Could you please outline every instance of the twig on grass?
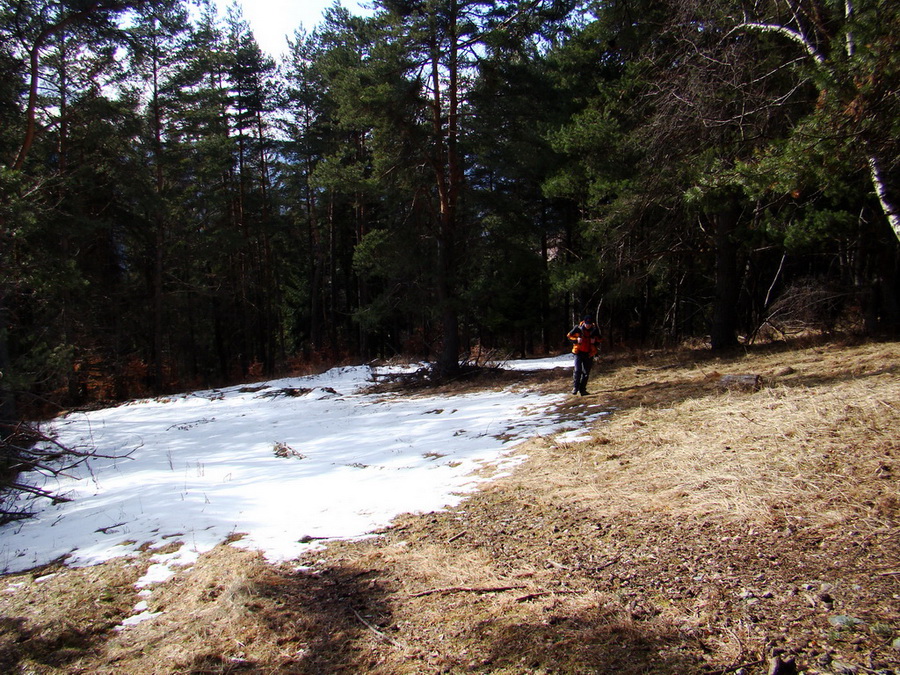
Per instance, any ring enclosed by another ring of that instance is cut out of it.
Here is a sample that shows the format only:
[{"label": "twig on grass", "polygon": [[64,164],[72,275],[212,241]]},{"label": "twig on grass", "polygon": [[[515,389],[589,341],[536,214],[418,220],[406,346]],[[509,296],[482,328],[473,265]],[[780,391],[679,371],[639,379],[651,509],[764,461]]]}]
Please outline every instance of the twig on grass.
[{"label": "twig on grass", "polygon": [[579,594],[579,591],[569,590],[547,590],[545,591],[539,591],[515,598],[515,601],[521,603],[549,595]]},{"label": "twig on grass", "polygon": [[738,671],[742,669],[758,665],[765,663],[765,659],[761,659],[753,661],[744,663],[738,665],[730,666],[720,670],[716,670],[717,675],[726,675],[729,673]]},{"label": "twig on grass", "polygon": [[356,610],[351,608],[351,610],[359,621],[377,636],[399,648],[405,649],[405,646],[389,636],[364,619]]},{"label": "twig on grass", "polygon": [[619,557],[615,557],[604,563],[604,564],[600,565],[593,569],[594,572],[605,569],[619,562],[621,558]]},{"label": "twig on grass", "polygon": [[447,544],[451,543],[459,539],[467,534],[469,532],[465,530],[455,535],[446,541]]},{"label": "twig on grass", "polygon": [[512,586],[480,587],[462,587],[462,586],[431,589],[408,595],[409,598],[425,597],[429,595],[465,592],[480,593],[492,593],[525,588],[523,585],[514,585]]}]

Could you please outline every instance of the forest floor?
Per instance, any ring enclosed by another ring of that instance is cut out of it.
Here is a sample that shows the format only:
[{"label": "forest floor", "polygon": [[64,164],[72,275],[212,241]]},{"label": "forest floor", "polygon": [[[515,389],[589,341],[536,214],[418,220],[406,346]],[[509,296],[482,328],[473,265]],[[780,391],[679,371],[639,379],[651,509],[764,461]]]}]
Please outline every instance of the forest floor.
[{"label": "forest floor", "polygon": [[[0,579],[0,671],[11,673],[328,673],[667,674],[900,673],[900,342],[829,342],[751,347],[726,357],[693,350],[616,354],[598,361],[587,397],[570,397],[553,413],[566,416],[585,439],[567,443],[540,437],[516,448],[527,459],[446,511],[403,516],[374,538],[330,544],[291,565],[269,565],[260,555],[223,544],[154,590],[149,607],[158,617],[117,630],[140,599],[134,584],[146,571],[149,555],[86,568],[49,567]],[[561,369],[444,387],[447,395],[490,385],[567,392],[570,371]],[[585,426],[586,414],[609,411],[601,420]]]}]

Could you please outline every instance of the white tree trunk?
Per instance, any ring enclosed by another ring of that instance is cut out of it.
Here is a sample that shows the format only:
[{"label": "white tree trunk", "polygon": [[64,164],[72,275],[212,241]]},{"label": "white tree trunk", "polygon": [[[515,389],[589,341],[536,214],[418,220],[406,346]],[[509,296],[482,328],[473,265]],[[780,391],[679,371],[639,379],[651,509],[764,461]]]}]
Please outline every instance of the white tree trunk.
[{"label": "white tree trunk", "polygon": [[870,155],[868,159],[871,179],[877,196],[882,209],[895,235],[900,241],[900,217],[895,207],[889,198],[881,174],[878,160],[874,155]]},{"label": "white tree trunk", "polygon": [[[749,21],[743,21],[734,30],[748,29],[780,34],[800,44],[814,61],[819,68],[825,71],[831,76],[835,75],[826,58],[815,46],[813,41],[802,30],[799,25],[796,29],[786,25]],[[896,237],[900,241],[900,214],[888,194],[888,190],[882,177],[878,158],[873,154],[869,154],[867,158],[870,171],[870,178],[880,205],[887,220]],[[848,30],[846,35],[845,48],[848,57],[853,58],[856,51],[856,42],[852,31]],[[849,23],[853,15],[854,11],[852,0],[844,0],[845,21]]]}]

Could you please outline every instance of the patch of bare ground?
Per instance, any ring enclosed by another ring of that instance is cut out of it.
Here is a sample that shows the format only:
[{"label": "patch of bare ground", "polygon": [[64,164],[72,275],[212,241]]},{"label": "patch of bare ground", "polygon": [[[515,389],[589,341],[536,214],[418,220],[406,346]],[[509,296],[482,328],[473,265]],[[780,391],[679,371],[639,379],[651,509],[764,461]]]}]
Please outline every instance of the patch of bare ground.
[{"label": "patch of bare ground", "polygon": [[[84,570],[56,569],[56,576],[39,582],[46,570],[0,579],[0,668],[9,673],[464,673],[779,674],[900,673],[900,494],[898,488],[900,441],[900,347],[897,343],[827,344],[796,348],[757,348],[724,358],[695,352],[671,352],[607,358],[596,367],[590,397],[569,398],[553,412],[588,434],[586,440],[568,444],[542,437],[520,447],[527,461],[447,511],[403,516],[378,536],[360,541],[333,543],[293,565],[270,566],[257,555],[224,544],[153,591],[149,609],[162,614],[125,630],[113,630],[137,600],[133,583],[148,561],[115,562]],[[568,371],[500,378],[499,384],[567,391]],[[601,408],[612,413],[589,426],[582,421]]]}]

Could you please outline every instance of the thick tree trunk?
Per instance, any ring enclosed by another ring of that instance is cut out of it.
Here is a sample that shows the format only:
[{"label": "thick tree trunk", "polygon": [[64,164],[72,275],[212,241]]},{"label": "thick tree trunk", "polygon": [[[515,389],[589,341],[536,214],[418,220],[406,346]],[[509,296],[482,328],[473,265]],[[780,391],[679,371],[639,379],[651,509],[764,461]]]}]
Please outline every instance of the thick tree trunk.
[{"label": "thick tree trunk", "polygon": [[164,346],[164,308],[163,285],[164,261],[163,251],[164,241],[163,227],[158,222],[155,240],[155,247],[152,278],[153,310],[153,362],[152,366],[153,380],[153,385],[156,392],[162,392],[164,384]]},{"label": "thick tree trunk", "polygon": [[452,374],[459,370],[459,355],[460,351],[459,328],[459,319],[458,314],[451,304],[445,303],[442,318],[443,340],[443,345],[439,363],[439,369],[442,374]]},{"label": "thick tree trunk", "polygon": [[14,393],[8,389],[2,378],[9,370],[10,360],[8,346],[8,312],[5,296],[0,296],[0,437],[3,434],[2,430],[9,424],[13,423],[16,419],[16,409]]},{"label": "thick tree trunk", "polygon": [[739,293],[739,283],[737,261],[737,246],[733,236],[737,222],[737,215],[731,211],[713,216],[712,220],[715,230],[715,293],[713,313],[710,335],[712,350],[726,349],[737,345],[737,305]]},{"label": "thick tree trunk", "polygon": [[324,347],[323,307],[324,279],[323,273],[325,262],[315,209],[315,205],[310,198],[309,211],[308,236],[309,248],[312,253],[309,274],[309,310],[310,314],[309,318],[310,342],[313,350],[318,351]]},{"label": "thick tree trunk", "polygon": [[[447,49],[446,77],[447,91],[445,96],[441,87],[442,75],[441,53],[436,36],[432,44],[433,132],[438,150],[433,164],[440,207],[438,229],[438,298],[442,318],[443,344],[438,366],[442,373],[455,373],[459,368],[460,343],[459,328],[459,269],[458,250],[461,242],[458,203],[463,181],[463,173],[457,145],[458,139],[459,74],[458,67],[459,44],[456,30],[457,8],[454,4],[449,13],[450,21]],[[443,121],[445,105],[447,114],[446,126]]]}]

